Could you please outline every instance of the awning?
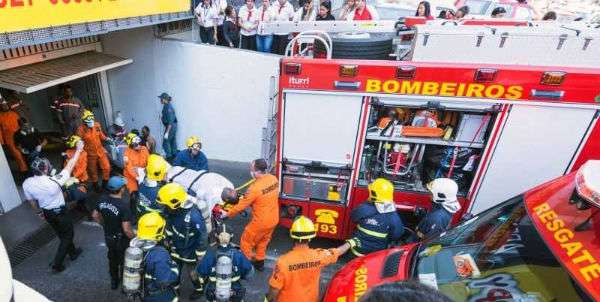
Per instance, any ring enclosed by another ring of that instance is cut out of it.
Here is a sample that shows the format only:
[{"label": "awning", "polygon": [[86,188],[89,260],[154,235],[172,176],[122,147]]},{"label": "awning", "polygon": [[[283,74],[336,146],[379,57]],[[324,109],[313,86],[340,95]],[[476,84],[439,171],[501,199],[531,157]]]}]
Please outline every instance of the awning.
[{"label": "awning", "polygon": [[24,93],[30,93],[90,75],[132,63],[133,60],[97,52],[91,51],[42,62],[0,71],[0,87],[15,90]]}]

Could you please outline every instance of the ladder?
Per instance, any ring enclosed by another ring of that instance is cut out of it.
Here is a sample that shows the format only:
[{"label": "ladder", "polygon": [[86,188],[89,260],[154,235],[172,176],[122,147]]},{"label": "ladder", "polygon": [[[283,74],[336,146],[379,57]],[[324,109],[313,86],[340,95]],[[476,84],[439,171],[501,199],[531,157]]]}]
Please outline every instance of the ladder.
[{"label": "ladder", "polygon": [[274,172],[276,159],[277,141],[276,133],[277,135],[278,107],[278,77],[274,75],[270,77],[270,84],[268,104],[267,121],[266,126],[262,128],[262,140],[261,157],[267,161],[269,171]]}]

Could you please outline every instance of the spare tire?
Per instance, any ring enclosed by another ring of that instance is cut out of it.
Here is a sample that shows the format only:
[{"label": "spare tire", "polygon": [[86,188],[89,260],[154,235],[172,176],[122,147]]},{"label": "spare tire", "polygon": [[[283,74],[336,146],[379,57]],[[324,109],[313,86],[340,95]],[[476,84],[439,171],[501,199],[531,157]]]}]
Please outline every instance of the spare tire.
[{"label": "spare tire", "polygon": [[[387,60],[393,60],[393,58],[389,55],[393,53],[393,35],[377,33],[343,33],[332,37],[333,51],[332,58],[353,59]],[[325,51],[324,45],[317,41],[315,44],[315,51],[324,57]]]}]

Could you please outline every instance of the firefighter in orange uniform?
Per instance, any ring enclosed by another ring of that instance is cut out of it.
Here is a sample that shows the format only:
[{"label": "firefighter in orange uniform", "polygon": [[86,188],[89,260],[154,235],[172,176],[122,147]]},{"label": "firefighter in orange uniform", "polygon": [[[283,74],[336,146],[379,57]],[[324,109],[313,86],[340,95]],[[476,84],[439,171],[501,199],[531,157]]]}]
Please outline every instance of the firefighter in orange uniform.
[{"label": "firefighter in orange uniform", "polygon": [[350,245],[346,243],[337,248],[329,249],[311,249],[308,244],[310,240],[316,236],[316,230],[315,226],[311,220],[304,216],[299,216],[293,223],[290,229],[290,236],[294,241],[294,245],[293,249],[278,259],[272,275],[269,281],[270,288],[266,298],[270,302],[305,301],[310,302],[314,302],[318,301],[319,295],[319,282],[321,269],[328,265],[336,262],[338,258],[350,249]]},{"label": "firefighter in orange uniform", "polygon": [[19,122],[20,116],[15,112],[11,110],[7,100],[0,96],[0,128],[2,135],[3,139],[3,143],[16,161],[18,166],[19,171],[23,173],[28,170],[27,165],[20,150],[16,146],[14,140],[14,134],[20,130]]},{"label": "firefighter in orange uniform", "polygon": [[80,126],[77,132],[77,136],[81,137],[85,144],[85,150],[87,153],[87,167],[89,179],[94,184],[96,191],[100,191],[100,185],[98,181],[98,165],[102,172],[102,178],[104,183],[106,184],[110,175],[110,164],[105,150],[102,144],[105,141],[111,141],[103,132],[99,123],[95,122],[94,116],[92,112],[86,109],[83,114],[82,119],[84,124]]},{"label": "firefighter in orange uniform", "polygon": [[[90,214],[88,209],[86,208],[85,203],[87,196],[87,191],[86,182],[88,181],[87,162],[87,154],[85,150],[82,150],[78,160],[75,165],[73,170],[71,176],[77,179],[77,182],[73,183],[69,183],[65,185],[67,189],[67,193],[70,201],[76,201],[79,208],[83,213]],[[65,144],[68,149],[64,152],[64,166],[66,166],[69,160],[73,158],[76,152],[76,145],[82,139],[78,136],[72,135],[67,140]]]},{"label": "firefighter in orange uniform", "polygon": [[[276,177],[268,173],[268,167],[265,159],[257,159],[252,162],[251,167],[251,175],[257,180],[249,187],[245,196],[240,199],[239,203],[226,212],[222,212],[221,217],[234,217],[250,205],[252,208],[252,220],[246,227],[240,239],[240,247],[245,256],[252,261],[256,270],[260,271],[264,271],[264,260],[266,256],[266,250],[274,230],[279,221],[278,201],[279,191],[279,184]],[[237,192],[233,191],[231,192],[237,196]]]},{"label": "firefighter in orange uniform", "polygon": [[149,153],[146,147],[141,145],[141,139],[136,133],[130,133],[125,136],[125,141],[129,147],[124,152],[123,159],[124,165],[123,174],[127,181],[126,185],[128,190],[131,195],[130,204],[132,213],[135,213],[138,190],[138,183],[141,183],[145,175],[139,170],[144,170],[147,165]]}]

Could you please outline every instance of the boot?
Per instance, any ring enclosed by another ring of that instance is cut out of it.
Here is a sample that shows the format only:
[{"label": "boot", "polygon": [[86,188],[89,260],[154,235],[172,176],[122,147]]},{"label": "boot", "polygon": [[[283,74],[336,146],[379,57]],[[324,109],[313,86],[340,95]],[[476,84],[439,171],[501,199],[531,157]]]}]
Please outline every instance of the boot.
[{"label": "boot", "polygon": [[102,191],[102,187],[100,183],[101,182],[96,182],[98,183],[94,183],[94,188],[95,192],[100,193]]},{"label": "boot", "polygon": [[264,271],[264,260],[257,260],[252,262],[253,265],[256,270],[261,272]]}]

